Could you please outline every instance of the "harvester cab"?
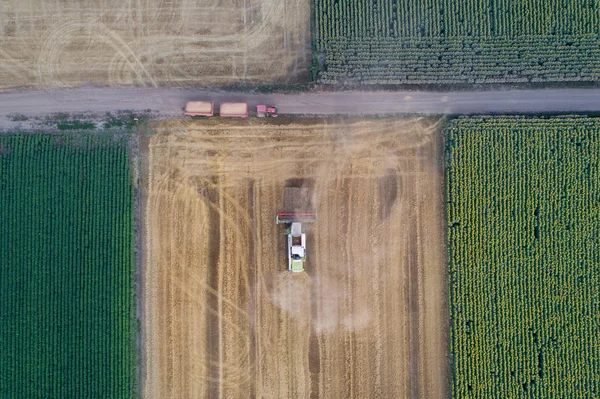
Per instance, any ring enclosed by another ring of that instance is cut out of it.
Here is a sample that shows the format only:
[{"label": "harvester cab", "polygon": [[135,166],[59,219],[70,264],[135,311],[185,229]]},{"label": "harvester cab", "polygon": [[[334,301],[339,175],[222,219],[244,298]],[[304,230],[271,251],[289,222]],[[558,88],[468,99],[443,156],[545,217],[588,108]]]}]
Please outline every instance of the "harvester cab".
[{"label": "harvester cab", "polygon": [[[277,212],[277,216],[276,220],[277,224],[286,224],[288,268],[291,272],[300,272],[304,271],[304,264],[306,260],[306,234],[302,224],[316,222],[316,216],[314,212],[305,210],[288,210]],[[291,188],[286,188],[285,194],[286,200],[286,209],[299,209],[292,205],[294,204],[298,205],[298,198],[306,197],[307,189]],[[307,201],[299,201],[306,203]]]}]

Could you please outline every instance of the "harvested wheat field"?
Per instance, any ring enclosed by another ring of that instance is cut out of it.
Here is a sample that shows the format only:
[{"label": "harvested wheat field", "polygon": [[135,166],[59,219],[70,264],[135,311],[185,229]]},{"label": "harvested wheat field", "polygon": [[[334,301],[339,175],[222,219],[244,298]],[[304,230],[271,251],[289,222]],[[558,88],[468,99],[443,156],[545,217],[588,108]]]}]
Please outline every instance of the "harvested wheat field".
[{"label": "harvested wheat field", "polygon": [[[149,142],[146,263],[144,296],[146,336],[143,389],[146,398],[447,398],[447,329],[442,205],[441,120],[421,119],[321,120],[299,124],[282,120],[204,121],[175,121],[162,124]],[[284,226],[274,224],[276,211],[282,208],[285,186],[309,188],[317,222],[309,226],[306,273],[287,272]]]},{"label": "harvested wheat field", "polygon": [[245,82],[250,84],[288,82],[306,78],[310,52],[310,4],[308,0],[62,0],[3,0],[0,7],[0,89],[15,87],[61,87],[89,83],[113,85],[127,84],[146,85],[225,85]]}]

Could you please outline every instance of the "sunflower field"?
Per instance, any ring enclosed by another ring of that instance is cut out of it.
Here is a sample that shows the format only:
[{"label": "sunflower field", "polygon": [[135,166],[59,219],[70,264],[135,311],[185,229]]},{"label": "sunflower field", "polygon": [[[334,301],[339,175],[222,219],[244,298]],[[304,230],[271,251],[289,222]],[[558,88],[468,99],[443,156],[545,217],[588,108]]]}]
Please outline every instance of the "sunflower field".
[{"label": "sunflower field", "polygon": [[322,84],[396,84],[435,85],[506,83],[567,82],[593,82],[600,79],[600,3],[595,1],[546,0],[542,1],[479,0],[314,0],[313,12],[314,66],[313,79]]},{"label": "sunflower field", "polygon": [[549,118],[476,117],[450,121],[446,131],[446,171],[447,231],[451,328],[450,344],[453,398],[600,398],[600,220],[600,120],[581,117]]}]

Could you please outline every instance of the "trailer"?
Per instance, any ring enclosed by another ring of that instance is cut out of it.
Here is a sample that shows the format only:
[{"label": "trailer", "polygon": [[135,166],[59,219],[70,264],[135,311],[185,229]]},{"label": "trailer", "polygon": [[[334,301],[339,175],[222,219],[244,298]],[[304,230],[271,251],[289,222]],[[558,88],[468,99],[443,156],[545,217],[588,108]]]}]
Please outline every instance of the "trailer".
[{"label": "trailer", "polygon": [[248,103],[220,103],[220,109],[219,113],[221,117],[229,117],[248,118]]},{"label": "trailer", "polygon": [[198,101],[188,101],[185,107],[184,114],[190,116],[195,116],[212,117],[214,114],[214,102]]}]

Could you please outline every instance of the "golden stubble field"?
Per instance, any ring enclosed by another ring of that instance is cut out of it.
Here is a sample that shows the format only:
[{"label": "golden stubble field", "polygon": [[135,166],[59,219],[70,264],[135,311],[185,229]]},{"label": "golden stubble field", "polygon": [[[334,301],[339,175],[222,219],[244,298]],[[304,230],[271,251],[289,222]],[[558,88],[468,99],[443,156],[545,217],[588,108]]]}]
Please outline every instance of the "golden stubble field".
[{"label": "golden stubble field", "polygon": [[306,0],[3,0],[0,4],[0,89],[15,87],[63,87],[89,83],[105,85],[133,84],[150,86],[163,85],[224,85],[246,82],[251,84],[289,82],[305,78],[310,61],[310,3]]},{"label": "golden stubble field", "polygon": [[[334,119],[296,122],[282,120],[204,121],[175,121],[162,123],[149,141],[145,271],[144,278],[145,338],[143,392],[145,398],[447,398],[447,330],[442,199],[443,195],[440,120],[418,118],[355,120]],[[275,224],[275,211],[283,206],[283,188],[291,183],[309,185],[318,221],[309,227],[307,272],[297,275],[287,271],[284,228]]]}]

